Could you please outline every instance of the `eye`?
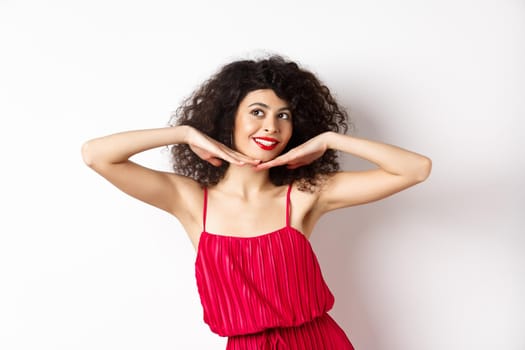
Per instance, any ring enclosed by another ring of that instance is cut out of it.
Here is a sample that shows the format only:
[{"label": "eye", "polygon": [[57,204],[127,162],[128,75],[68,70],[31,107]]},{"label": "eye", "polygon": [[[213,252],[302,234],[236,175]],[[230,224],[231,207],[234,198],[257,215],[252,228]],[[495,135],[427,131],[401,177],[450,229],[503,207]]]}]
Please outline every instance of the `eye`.
[{"label": "eye", "polygon": [[279,116],[280,119],[284,119],[287,120],[291,119],[291,118],[290,114],[286,113],[280,113]]},{"label": "eye", "polygon": [[260,117],[264,115],[263,111],[259,109],[255,109],[250,112],[253,116]]}]

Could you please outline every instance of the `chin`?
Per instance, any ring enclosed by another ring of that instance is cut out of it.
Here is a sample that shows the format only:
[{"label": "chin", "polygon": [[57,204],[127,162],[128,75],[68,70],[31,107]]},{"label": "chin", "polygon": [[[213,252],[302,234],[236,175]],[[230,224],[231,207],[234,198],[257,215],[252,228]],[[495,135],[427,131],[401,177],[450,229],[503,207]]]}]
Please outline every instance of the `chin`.
[{"label": "chin", "polygon": [[269,161],[274,159],[283,154],[282,151],[272,151],[274,152],[263,151],[264,153],[259,152],[259,158],[255,158],[258,159],[259,159],[263,161]]}]

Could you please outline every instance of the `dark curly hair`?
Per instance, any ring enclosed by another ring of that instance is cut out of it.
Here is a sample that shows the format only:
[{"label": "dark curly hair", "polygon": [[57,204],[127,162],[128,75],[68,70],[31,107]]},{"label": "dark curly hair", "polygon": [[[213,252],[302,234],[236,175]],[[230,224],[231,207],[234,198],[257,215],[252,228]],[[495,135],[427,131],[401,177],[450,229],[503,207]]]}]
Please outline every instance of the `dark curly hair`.
[{"label": "dark curly hair", "polygon": [[[169,125],[189,125],[231,148],[234,120],[238,106],[244,97],[251,91],[262,89],[272,89],[278,97],[288,102],[292,111],[293,134],[283,153],[326,131],[346,132],[348,128],[348,116],[346,110],[338,104],[328,89],[313,73],[299,67],[295,62],[287,60],[280,56],[275,55],[267,58],[256,60],[240,60],[227,64],[203,84],[178,107],[170,119]],[[336,151],[329,149],[319,159],[308,165],[291,170],[283,166],[270,168],[270,180],[276,185],[286,185],[297,179],[301,190],[313,191],[323,180],[329,174],[339,170]],[[216,167],[198,157],[187,144],[176,144],[171,147],[173,168],[176,173],[193,178],[203,186],[213,186],[222,179],[229,165],[226,161],[221,166]]]}]

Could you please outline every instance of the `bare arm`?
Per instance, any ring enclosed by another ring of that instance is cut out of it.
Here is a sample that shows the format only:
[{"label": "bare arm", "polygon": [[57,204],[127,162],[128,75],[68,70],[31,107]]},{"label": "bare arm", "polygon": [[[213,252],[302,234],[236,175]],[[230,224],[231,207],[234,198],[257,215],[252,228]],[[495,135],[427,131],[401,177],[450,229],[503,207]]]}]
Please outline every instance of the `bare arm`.
[{"label": "bare arm", "polygon": [[202,158],[215,165],[219,165],[224,160],[235,163],[250,162],[250,160],[187,125],[163,128],[129,131],[114,134],[90,140],[82,145],[82,155],[86,164],[124,192],[140,200],[178,216],[184,208],[182,198],[188,195],[194,196],[201,191],[198,183],[189,178],[172,173],[159,171],[144,167],[129,160],[132,155],[154,148],[173,144],[186,143]]},{"label": "bare arm", "polygon": [[340,134],[333,132],[326,132],[293,149],[272,161],[259,165],[259,169],[285,164],[290,168],[294,168],[310,163],[321,156],[328,149],[342,151],[369,161],[377,165],[377,169],[365,171],[346,171],[333,174],[319,196],[316,207],[318,211],[322,213],[339,208],[361,204],[381,199],[421,182],[429,176],[431,169],[431,162],[429,158],[413,152],[394,146],[382,143]]},{"label": "bare arm", "polygon": [[82,147],[82,157],[86,164],[122,191],[140,200],[171,213],[175,213],[180,202],[180,187],[185,184],[190,185],[189,181],[170,173],[158,171],[144,167],[128,159],[135,154],[158,147],[185,142],[186,135],[188,131],[186,127],[172,127],[155,129],[128,131],[96,138],[85,142]]},{"label": "bare arm", "polygon": [[429,176],[431,169],[431,160],[424,156],[395,146],[373,141],[348,136],[335,133],[327,133],[326,138],[327,147],[351,154],[376,164],[378,168],[373,170],[353,172],[341,172],[334,174],[327,186],[326,191],[322,191],[318,202],[323,208],[323,212],[338,208],[370,202],[384,198],[421,182]]}]

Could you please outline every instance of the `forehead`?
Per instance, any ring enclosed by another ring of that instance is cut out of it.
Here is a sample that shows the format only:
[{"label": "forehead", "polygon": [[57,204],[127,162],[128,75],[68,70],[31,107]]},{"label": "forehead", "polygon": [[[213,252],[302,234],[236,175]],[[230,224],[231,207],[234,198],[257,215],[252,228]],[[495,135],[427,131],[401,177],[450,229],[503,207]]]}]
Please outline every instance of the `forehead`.
[{"label": "forehead", "polygon": [[285,107],[289,107],[288,102],[278,97],[273,90],[269,89],[258,89],[260,90],[255,90],[248,93],[240,103],[239,107],[244,108],[248,107],[254,103],[262,103],[269,106],[271,108],[277,108],[277,109]]}]

